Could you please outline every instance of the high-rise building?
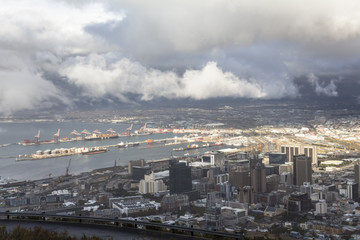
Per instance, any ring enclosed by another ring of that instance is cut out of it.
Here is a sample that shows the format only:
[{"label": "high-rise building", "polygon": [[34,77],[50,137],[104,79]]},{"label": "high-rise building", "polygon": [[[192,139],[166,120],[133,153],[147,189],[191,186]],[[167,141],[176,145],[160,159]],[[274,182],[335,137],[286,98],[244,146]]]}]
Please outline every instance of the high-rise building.
[{"label": "high-rise building", "polygon": [[176,160],[172,160],[170,163],[169,171],[170,185],[170,194],[176,194],[188,192],[192,190],[191,168],[192,167],[188,166],[187,166],[185,162],[177,162]]},{"label": "high-rise building", "polygon": [[130,176],[133,174],[133,170],[132,172],[134,166],[137,166],[144,167],[145,165],[146,164],[144,159],[139,159],[141,160],[132,160],[128,162],[128,173]]},{"label": "high-rise building", "polygon": [[161,192],[167,190],[167,188],[165,184],[164,184],[162,180],[156,180],[154,174],[154,172],[153,172],[149,175],[145,175],[143,180],[140,180],[139,187],[139,193],[143,194],[152,193],[150,194]]},{"label": "high-rise building", "polygon": [[202,156],[202,162],[207,162],[212,165],[215,166],[222,167],[224,165],[225,161],[225,154],[222,152],[216,151],[212,151],[214,152],[211,152]]},{"label": "high-rise building", "polygon": [[279,165],[279,175],[280,175],[285,172],[288,172],[293,173],[293,162],[287,162],[284,164]]},{"label": "high-rise building", "polygon": [[263,162],[263,158],[260,158],[259,155],[255,154],[251,155],[250,156],[250,160],[249,165],[251,170],[255,168],[259,162],[261,165]]},{"label": "high-rise building", "polygon": [[259,162],[258,162],[255,167],[251,170],[251,185],[253,188],[255,193],[265,193],[266,191],[266,171],[264,165]]},{"label": "high-rise building", "polygon": [[221,214],[220,208],[218,207],[216,207],[216,193],[214,192],[210,192],[212,193],[208,193],[206,203],[206,207],[204,215],[208,231],[209,230],[214,230],[212,231],[220,230],[223,226],[223,220]]},{"label": "high-rise building", "polygon": [[354,167],[355,177],[355,183],[359,184],[358,185],[358,193],[360,193],[360,165],[358,162],[357,165],[356,163]]},{"label": "high-rise building", "polygon": [[311,182],[304,182],[302,186],[300,186],[300,192],[303,193],[307,193],[309,197],[310,197],[313,192],[313,188],[310,183]]},{"label": "high-rise building", "polygon": [[292,185],[293,178],[291,173],[289,172],[283,172],[282,174],[281,172],[280,178],[280,182],[285,185],[288,186]]},{"label": "high-rise building", "polygon": [[143,177],[147,174],[150,174],[151,172],[151,170],[149,166],[132,166],[132,179],[135,180],[141,180],[145,178]]},{"label": "high-rise building", "polygon": [[317,203],[316,204],[316,213],[319,214],[326,214],[327,212],[327,204],[325,200],[321,200]]},{"label": "high-rise building", "polygon": [[317,165],[318,163],[317,154],[317,150],[316,146],[312,146],[294,145],[281,145],[280,147],[280,151],[281,153],[285,153],[287,156],[287,161],[289,162],[293,162],[294,158],[294,156],[299,155],[304,155],[311,158],[312,162],[312,164]]},{"label": "high-rise building", "polygon": [[239,188],[250,185],[250,173],[249,169],[245,168],[239,168],[241,169],[230,170],[229,175],[229,180],[232,186]]},{"label": "high-rise building", "polygon": [[359,194],[358,193],[358,184],[353,182],[348,182],[347,187],[347,194],[348,198],[353,200],[357,199]]},{"label": "high-rise building", "polygon": [[304,155],[295,155],[294,158],[293,183],[295,185],[296,185],[300,186],[304,184],[304,182],[309,182],[311,185],[312,181],[312,163],[311,158]]},{"label": "high-rise building", "polygon": [[284,164],[287,160],[287,154],[285,153],[269,153],[269,164]]},{"label": "high-rise building", "polygon": [[240,203],[244,203],[253,204],[254,202],[254,195],[253,188],[250,186],[245,186],[243,187],[238,189],[238,199]]},{"label": "high-rise building", "polygon": [[290,212],[303,212],[307,211],[311,209],[311,200],[309,196],[306,193],[294,192],[290,194],[290,196],[287,201],[287,211]]}]

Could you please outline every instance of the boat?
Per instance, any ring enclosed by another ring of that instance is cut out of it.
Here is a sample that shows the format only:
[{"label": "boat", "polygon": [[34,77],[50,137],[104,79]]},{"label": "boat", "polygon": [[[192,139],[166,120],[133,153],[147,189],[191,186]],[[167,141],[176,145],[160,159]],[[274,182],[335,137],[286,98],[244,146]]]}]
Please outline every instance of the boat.
[{"label": "boat", "polygon": [[181,147],[179,148],[174,148],[173,151],[184,151],[185,149]]},{"label": "boat", "polygon": [[139,143],[135,142],[130,142],[126,144],[128,148],[129,147],[139,146]]},{"label": "boat", "polygon": [[118,148],[125,148],[126,146],[124,142],[121,142],[116,145]]},{"label": "boat", "polygon": [[97,136],[87,136],[83,139],[88,140],[101,140],[101,137]]},{"label": "boat", "polygon": [[92,154],[103,153],[108,151],[108,149],[104,147],[94,147],[87,149],[82,152],[83,155],[88,155]]}]

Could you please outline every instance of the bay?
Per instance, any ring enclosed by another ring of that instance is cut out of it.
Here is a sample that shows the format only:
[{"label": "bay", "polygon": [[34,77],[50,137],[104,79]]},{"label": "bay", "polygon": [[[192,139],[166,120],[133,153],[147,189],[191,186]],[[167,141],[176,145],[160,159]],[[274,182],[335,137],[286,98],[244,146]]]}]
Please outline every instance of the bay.
[{"label": "bay", "polygon": [[[85,155],[75,155],[37,160],[23,161],[16,161],[16,157],[25,154],[32,154],[39,150],[53,149],[60,148],[103,146],[108,145],[114,145],[120,142],[132,142],[145,141],[149,139],[157,140],[167,138],[180,137],[184,134],[175,134],[171,133],[155,134],[144,136],[129,136],[105,140],[83,141],[77,141],[61,143],[52,143],[26,146],[15,144],[24,141],[24,139],[32,139],[37,133],[39,129],[41,133],[40,140],[52,139],[57,130],[60,129],[60,137],[68,136],[74,130],[80,132],[85,129],[91,132],[97,129],[104,134],[110,127],[118,133],[125,131],[130,126],[126,124],[96,123],[72,122],[12,122],[10,123],[0,123],[0,145],[12,143],[11,145],[0,147],[0,176],[4,179],[9,178],[19,180],[32,180],[46,178],[51,174],[52,177],[57,176],[64,175],[70,158],[71,162],[69,174],[77,174],[83,172],[87,172],[96,169],[114,166],[116,160],[116,165],[127,165],[130,160],[144,159],[147,160],[168,158],[174,155],[182,155],[186,152],[173,152],[173,148],[186,147],[185,143],[177,145],[154,145],[142,144],[138,147],[121,148],[111,147],[108,152],[99,154]],[[200,150],[205,151],[217,149],[217,147]],[[139,129],[140,125],[134,125],[134,129]]]}]

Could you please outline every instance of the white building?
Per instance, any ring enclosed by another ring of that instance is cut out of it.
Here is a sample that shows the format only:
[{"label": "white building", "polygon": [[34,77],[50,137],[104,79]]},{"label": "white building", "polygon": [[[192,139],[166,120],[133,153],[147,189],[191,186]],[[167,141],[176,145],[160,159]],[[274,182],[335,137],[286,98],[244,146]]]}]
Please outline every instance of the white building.
[{"label": "white building", "polygon": [[292,185],[292,180],[293,178],[291,173],[289,172],[282,172],[280,176],[280,183],[287,185],[287,186]]},{"label": "white building", "polygon": [[133,213],[144,211],[148,211],[153,209],[158,210],[161,205],[161,204],[154,201],[150,201],[149,199],[145,199],[141,196],[132,196],[130,197],[117,198],[111,199],[109,200],[111,204],[112,208],[118,209],[120,212],[120,214],[125,214],[127,215]]},{"label": "white building", "polygon": [[139,186],[139,193],[144,194],[151,193],[151,194],[160,192],[165,191],[167,190],[167,186],[164,184],[162,180],[155,180],[154,172],[153,171],[150,175],[146,175],[144,176],[144,180],[141,180]]},{"label": "white building", "polygon": [[217,151],[213,151],[209,153],[202,156],[201,162],[206,163],[208,163],[213,166],[220,166],[218,167],[224,166],[225,160],[225,154],[223,152]]},{"label": "white building", "polygon": [[327,212],[327,204],[325,200],[321,200],[317,203],[316,204],[316,214],[326,214]]},{"label": "white building", "polygon": [[303,193],[307,193],[309,197],[310,197],[313,192],[313,187],[312,187],[310,182],[304,182],[302,186],[300,186],[300,191]]},{"label": "white building", "polygon": [[281,164],[279,167],[279,173],[280,175],[285,172],[293,173],[293,163],[291,162],[286,162],[285,164]]},{"label": "white building", "polygon": [[358,184],[357,184],[353,182],[349,181],[347,185],[347,197],[350,199],[357,199],[358,197]]}]

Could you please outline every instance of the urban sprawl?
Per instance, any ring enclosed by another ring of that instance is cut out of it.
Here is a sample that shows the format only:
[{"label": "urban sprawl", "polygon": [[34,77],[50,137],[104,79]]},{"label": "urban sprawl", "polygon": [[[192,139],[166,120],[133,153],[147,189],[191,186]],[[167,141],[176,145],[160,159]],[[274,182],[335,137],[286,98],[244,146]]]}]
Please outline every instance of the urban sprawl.
[{"label": "urban sprawl", "polygon": [[[167,139],[167,144],[174,143],[174,150],[183,151],[181,156],[151,160],[135,159],[129,162],[127,166],[114,166],[74,175],[68,172],[62,176],[31,181],[9,182],[2,180],[0,206],[3,211],[44,212],[58,214],[137,219],[211,230],[242,233],[249,239],[259,237],[292,239],[296,238],[307,239],[360,239],[360,208],[359,204],[360,182],[360,124],[358,112],[350,109],[330,110],[301,108],[285,105],[279,111],[269,106],[249,106],[239,109],[235,107],[224,106],[215,110],[197,109],[181,109],[176,112],[144,111],[139,115],[117,116],[113,113],[100,113],[95,117],[90,113],[67,113],[60,116],[66,120],[82,120],[79,116],[99,122],[138,124],[149,123],[143,132],[161,134],[164,130],[183,134],[181,138]],[[212,144],[222,145],[219,150],[199,154],[188,149],[175,149],[178,142],[186,143],[190,146]],[[2,121],[16,121],[8,118]]]}]

